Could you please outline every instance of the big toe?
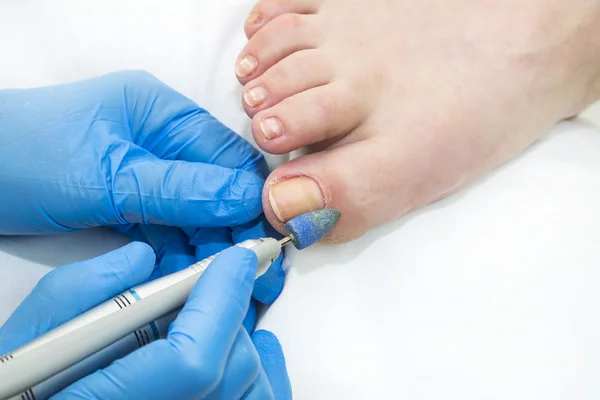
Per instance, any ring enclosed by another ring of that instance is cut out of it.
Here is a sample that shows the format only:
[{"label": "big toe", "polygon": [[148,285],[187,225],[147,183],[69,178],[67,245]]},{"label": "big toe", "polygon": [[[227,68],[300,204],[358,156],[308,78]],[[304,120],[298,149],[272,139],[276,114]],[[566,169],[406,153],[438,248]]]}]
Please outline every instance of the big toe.
[{"label": "big toe", "polygon": [[419,183],[417,177],[406,176],[401,170],[409,171],[412,161],[392,150],[385,139],[371,138],[321,152],[307,155],[294,160],[276,169],[269,178],[263,194],[263,205],[267,218],[280,232],[285,233],[284,223],[296,216],[311,211],[324,208],[337,208],[343,212],[338,223],[324,240],[335,243],[346,242],[362,235],[371,228],[401,215],[418,205]]}]

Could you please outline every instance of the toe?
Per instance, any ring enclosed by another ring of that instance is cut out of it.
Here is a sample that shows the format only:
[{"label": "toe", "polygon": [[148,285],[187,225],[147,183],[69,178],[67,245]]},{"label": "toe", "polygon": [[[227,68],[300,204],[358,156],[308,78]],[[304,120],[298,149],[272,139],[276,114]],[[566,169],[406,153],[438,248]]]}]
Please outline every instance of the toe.
[{"label": "toe", "polygon": [[245,30],[246,36],[250,39],[258,31],[270,21],[276,17],[281,15],[290,13],[297,14],[313,14],[317,12],[323,0],[262,0],[257,3],[250,13],[245,23]]},{"label": "toe", "polygon": [[341,82],[337,81],[325,85],[313,88],[287,98],[274,106],[258,113],[254,117],[252,123],[252,130],[256,143],[264,150],[270,153],[277,154],[287,153],[305,146],[340,137],[347,133],[363,121],[368,111],[360,97],[356,96]]},{"label": "toe", "polygon": [[292,54],[273,66],[258,78],[250,82],[245,86],[243,94],[243,106],[251,118],[258,112],[273,106],[289,97],[307,90],[329,83],[333,77],[333,69],[318,49],[298,51]]},{"label": "toe", "polygon": [[373,227],[395,219],[411,211],[448,196],[463,187],[478,175],[473,172],[465,173],[470,165],[464,162],[464,147],[460,146],[454,149],[452,144],[440,143],[432,147],[431,138],[426,129],[416,136],[409,126],[401,127],[399,132],[411,132],[405,135],[380,135],[389,124],[380,124],[381,121],[369,120],[347,137],[363,136],[365,139],[347,143],[318,153],[309,154],[293,160],[277,168],[268,178],[263,193],[263,208],[268,220],[280,232],[285,233],[284,223],[297,215],[320,208],[336,208],[342,211],[342,217],[327,238],[330,242],[345,242],[360,236]]},{"label": "toe", "polygon": [[284,14],[274,19],[251,39],[240,54],[237,61],[235,71],[239,81],[244,84],[268,70],[276,63],[293,53],[302,50],[315,48],[318,44],[320,35],[318,28],[311,16],[295,14]]},{"label": "toe", "polygon": [[[285,233],[284,223],[294,217],[303,213],[323,208],[337,208],[343,213],[338,223],[325,239],[331,242],[345,242],[361,236],[369,229],[401,214],[410,208],[412,199],[402,189],[401,180],[393,181],[390,176],[398,175],[398,154],[393,153],[375,139],[368,139],[331,150],[304,156],[294,160],[276,169],[268,179],[263,196],[263,205],[267,218],[280,232]],[[377,153],[377,160],[372,156]]]}]

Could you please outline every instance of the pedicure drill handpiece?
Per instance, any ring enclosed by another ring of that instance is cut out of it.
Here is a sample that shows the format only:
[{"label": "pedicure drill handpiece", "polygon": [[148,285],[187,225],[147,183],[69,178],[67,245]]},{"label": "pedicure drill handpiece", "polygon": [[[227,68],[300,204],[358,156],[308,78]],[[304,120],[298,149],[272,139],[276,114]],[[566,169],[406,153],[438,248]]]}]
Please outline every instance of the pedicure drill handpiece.
[{"label": "pedicure drill handpiece", "polygon": [[[0,399],[41,400],[49,397],[76,381],[141,347],[155,340],[166,337],[169,324],[175,319],[197,281],[216,256],[214,255],[180,271],[132,288],[46,333],[23,346],[0,357]],[[236,245],[253,251],[258,258],[257,278],[264,274],[275,259],[280,255],[282,247],[291,243],[298,249],[303,249],[317,242],[330,231],[340,218],[340,211],[333,209],[323,209],[303,214],[289,221],[286,225],[288,236],[280,240],[265,238],[245,241]]]}]

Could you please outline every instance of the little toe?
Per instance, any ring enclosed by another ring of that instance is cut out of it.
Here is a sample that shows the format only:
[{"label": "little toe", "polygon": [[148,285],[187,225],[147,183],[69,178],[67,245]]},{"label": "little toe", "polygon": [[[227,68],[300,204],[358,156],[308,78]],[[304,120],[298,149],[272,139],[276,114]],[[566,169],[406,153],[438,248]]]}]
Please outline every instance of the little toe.
[{"label": "little toe", "polygon": [[353,129],[363,121],[368,111],[360,98],[353,93],[340,82],[335,81],[331,83],[310,89],[287,98],[274,106],[258,113],[254,117],[252,123],[252,130],[256,143],[265,151],[275,154],[283,154],[315,143],[334,138],[339,138]]},{"label": "little toe", "polygon": [[297,52],[292,54],[273,66],[258,78],[250,82],[245,86],[243,94],[243,105],[248,115],[252,117],[258,112],[273,106],[289,97],[307,90],[329,83],[333,77],[333,69],[319,50],[311,49]]},{"label": "little toe", "polygon": [[310,16],[295,14],[284,14],[274,19],[252,38],[241,52],[236,63],[235,71],[239,81],[244,84],[254,78],[259,76],[275,64],[291,54],[298,51],[315,48],[319,44],[320,30]]},{"label": "little toe", "polygon": [[259,30],[275,17],[288,13],[301,14],[315,14],[324,0],[262,0],[257,3],[250,13],[245,23],[244,27],[246,35],[249,40]]}]

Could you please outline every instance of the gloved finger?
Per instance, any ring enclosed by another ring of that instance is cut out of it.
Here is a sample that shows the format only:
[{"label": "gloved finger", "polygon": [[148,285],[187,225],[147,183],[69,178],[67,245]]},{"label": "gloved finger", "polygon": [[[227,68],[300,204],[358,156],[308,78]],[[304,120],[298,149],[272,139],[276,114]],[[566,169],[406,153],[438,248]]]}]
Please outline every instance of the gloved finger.
[{"label": "gloved finger", "polygon": [[244,327],[249,334],[251,334],[254,330],[256,325],[257,317],[257,305],[255,300],[251,300],[248,311],[244,319],[243,324]]},{"label": "gloved finger", "polygon": [[138,72],[126,72],[118,75],[112,79],[122,79],[124,83],[125,100],[133,136],[136,143],[162,159],[175,160],[213,164],[228,168],[241,169],[262,174],[265,179],[268,173],[266,163],[260,152],[248,142],[218,121],[205,110],[199,107],[191,100],[167,86],[149,74]]},{"label": "gloved finger", "polygon": [[109,165],[118,165],[115,171],[107,171],[107,180],[111,180],[111,196],[119,221],[106,221],[110,224],[119,223],[134,223],[153,224],[183,227],[187,226],[202,227],[230,226],[244,223],[257,217],[261,212],[261,201],[263,181],[258,175],[247,171],[230,169],[207,164],[160,160],[129,143],[126,150],[116,148],[106,156],[111,159]]},{"label": "gloved finger", "polygon": [[152,247],[156,256],[156,264],[154,270],[147,281],[151,281],[166,275],[183,269],[195,263],[194,248],[188,245],[188,238],[182,231],[177,228],[155,225],[147,225],[135,224],[131,228],[124,232],[131,240],[146,243]]},{"label": "gloved finger", "polygon": [[241,329],[232,348],[226,367],[221,380],[213,391],[207,396],[207,400],[233,399],[240,399],[254,383],[258,376],[260,371],[260,360],[253,343],[245,329]]},{"label": "gloved finger", "polygon": [[168,226],[152,225],[138,225],[139,230],[145,237],[147,242],[154,250],[157,256],[157,265],[161,272],[161,277],[188,267],[196,262],[194,252],[194,248],[188,244],[188,238],[180,229]]},{"label": "gloved finger", "polygon": [[7,321],[0,329],[0,354],[20,346],[31,340],[131,287],[146,281],[153,269],[155,262],[154,253],[150,247],[142,243],[131,243],[117,250],[93,259],[56,268],[43,277]]},{"label": "gloved finger", "polygon": [[[200,261],[215,254],[219,253],[232,246],[233,242],[230,228],[204,228],[194,229],[190,228],[184,230],[190,238],[190,243],[196,247],[196,260]],[[243,325],[250,334],[253,331],[257,320],[257,311],[255,302],[251,301],[248,311],[244,320]]]},{"label": "gloved finger", "polygon": [[250,387],[247,391],[241,398],[243,400],[266,400],[275,399],[273,392],[267,377],[263,368],[261,367],[258,377],[254,383]]},{"label": "gloved finger", "polygon": [[[120,227],[117,225],[110,227],[121,233],[125,234],[128,238],[135,242],[139,242],[143,243],[148,244],[148,240],[139,228],[139,224],[130,224],[126,225],[121,225],[119,226],[123,227],[127,226],[128,228],[122,230],[114,227]],[[146,281],[151,281],[156,279],[162,276],[160,269],[158,267],[158,258],[156,258],[154,269]],[[156,250],[155,252],[155,258],[156,256]]]},{"label": "gloved finger", "polygon": [[[285,272],[283,268],[283,251],[282,254],[274,261],[266,272],[256,280],[253,295],[255,299],[264,304],[272,304],[277,298],[283,289],[285,277]],[[251,222],[232,228],[232,235],[234,243],[239,243],[245,240],[252,239],[257,239],[263,237],[272,237],[280,239],[281,235],[268,223],[262,214],[260,217]]]},{"label": "gloved finger", "polygon": [[[273,228],[269,225],[263,215],[255,220],[245,224],[236,226],[230,230],[227,228],[202,228],[196,229],[188,228],[184,228],[184,232],[190,237],[190,244],[196,246],[196,259],[199,261],[226,249],[226,248],[249,239],[256,239],[264,237],[268,237],[281,238],[281,235]],[[285,276],[283,265],[283,254],[274,261],[265,274],[264,274],[256,280],[253,293],[253,297],[263,304],[270,304],[274,302],[281,292],[283,288]]]},{"label": "gloved finger", "polygon": [[[211,351],[209,355],[222,355],[227,353],[247,312],[257,267],[257,257],[252,251],[237,247],[232,247],[219,254],[202,275],[189,297],[187,303],[170,329],[169,338],[172,344],[180,346],[196,343],[211,343]],[[223,310],[219,316],[214,310]]]},{"label": "gloved finger", "polygon": [[260,358],[262,366],[270,384],[275,400],[285,400],[292,399],[293,395],[290,381],[286,366],[286,362],[280,342],[274,334],[265,330],[258,330],[252,336],[252,340]]},{"label": "gloved finger", "polygon": [[140,398],[147,399],[202,398],[215,388],[221,379],[234,342],[237,337],[249,303],[257,266],[256,254],[246,249],[232,248],[220,254],[201,276],[176,320],[172,324],[167,338],[149,344],[102,370],[90,375],[67,388],[58,398],[69,397],[108,399],[123,399]]}]

